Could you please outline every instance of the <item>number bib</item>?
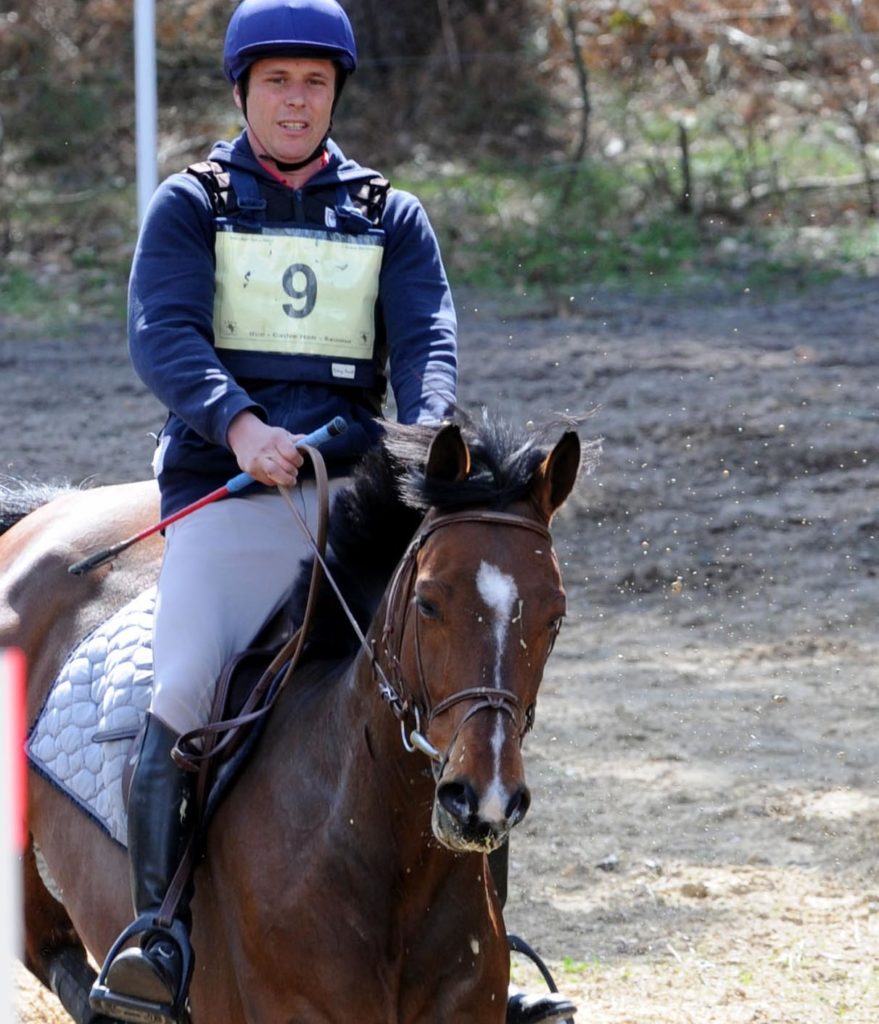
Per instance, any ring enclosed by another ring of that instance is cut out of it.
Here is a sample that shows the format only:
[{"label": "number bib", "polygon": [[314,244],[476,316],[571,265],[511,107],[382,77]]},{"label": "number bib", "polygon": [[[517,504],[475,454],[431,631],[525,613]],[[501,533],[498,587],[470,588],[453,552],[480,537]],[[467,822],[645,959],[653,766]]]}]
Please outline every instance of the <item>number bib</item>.
[{"label": "number bib", "polygon": [[215,346],[219,349],[295,356],[300,355],[371,361],[375,346],[375,312],[383,250],[383,236],[376,234],[352,235],[297,228],[264,228],[260,234],[218,230],[216,237],[216,287],[214,307]]}]

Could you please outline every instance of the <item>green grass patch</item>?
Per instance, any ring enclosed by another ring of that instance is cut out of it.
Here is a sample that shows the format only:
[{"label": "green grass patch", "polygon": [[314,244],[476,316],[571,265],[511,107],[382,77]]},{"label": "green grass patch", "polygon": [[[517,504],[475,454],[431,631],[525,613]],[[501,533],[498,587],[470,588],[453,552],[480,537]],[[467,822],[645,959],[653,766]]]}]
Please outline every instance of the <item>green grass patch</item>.
[{"label": "green grass patch", "polygon": [[18,321],[23,328],[50,329],[64,333],[73,325],[86,320],[113,320],[124,323],[126,298],[125,275],[117,268],[93,267],[77,267],[59,272],[50,277],[30,269],[16,268],[0,273],[0,310],[3,316]]},{"label": "green grass patch", "polygon": [[0,306],[8,316],[26,316],[50,302],[52,298],[51,290],[39,281],[30,273],[25,270],[14,268],[0,273]]},{"label": "green grass patch", "polygon": [[8,258],[0,273],[0,313],[20,319],[27,324],[58,329],[78,321],[93,319],[118,319],[124,316],[130,260],[136,237],[135,187],[120,179],[100,180],[92,187],[67,191],[58,188],[49,172],[37,179],[16,179],[0,207],[0,236],[8,245]]},{"label": "green grass patch", "polygon": [[846,273],[872,273],[879,264],[879,226],[863,220],[838,228],[830,221],[821,227],[807,209],[768,209],[756,224],[679,212],[670,196],[647,197],[647,186],[638,174],[621,171],[609,165],[585,163],[577,172],[482,165],[478,169],[450,168],[424,176],[405,170],[393,179],[398,186],[411,189],[423,199],[438,234],[452,285],[516,294],[599,286],[621,287],[642,293],[671,289],[748,288],[757,291],[812,287]]}]

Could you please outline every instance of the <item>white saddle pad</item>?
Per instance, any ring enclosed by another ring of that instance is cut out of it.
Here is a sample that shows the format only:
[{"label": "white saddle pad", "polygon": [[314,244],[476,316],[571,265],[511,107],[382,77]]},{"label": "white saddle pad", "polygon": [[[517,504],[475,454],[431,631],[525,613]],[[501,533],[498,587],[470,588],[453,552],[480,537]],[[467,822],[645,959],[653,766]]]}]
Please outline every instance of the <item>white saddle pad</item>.
[{"label": "white saddle pad", "polygon": [[69,656],[51,689],[25,745],[30,764],[91,816],[112,838],[124,846],[126,842],[126,815],[122,797],[121,778],[131,742],[130,738],[99,742],[95,738],[111,730],[138,730],[149,705],[153,679],[151,639],[156,590],[150,588],[89,634]]}]

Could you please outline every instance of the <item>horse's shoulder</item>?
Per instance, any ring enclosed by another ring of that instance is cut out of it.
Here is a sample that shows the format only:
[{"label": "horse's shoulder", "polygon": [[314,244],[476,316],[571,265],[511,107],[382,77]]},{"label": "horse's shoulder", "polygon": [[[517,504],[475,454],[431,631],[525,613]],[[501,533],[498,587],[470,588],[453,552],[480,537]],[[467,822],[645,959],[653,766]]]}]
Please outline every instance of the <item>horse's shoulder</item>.
[{"label": "horse's shoulder", "polygon": [[139,531],[159,519],[159,496],[158,487],[154,479],[134,482],[68,490],[30,515],[35,529],[51,531],[49,535],[58,540],[70,536],[77,543],[82,543],[83,534],[92,534],[94,530],[110,531],[120,539]]},{"label": "horse's shoulder", "polygon": [[[44,586],[59,573],[65,573],[70,564],[88,554],[119,541],[149,525],[158,515],[158,490],[153,480],[84,489],[69,489],[26,515],[0,537],[0,592],[14,581],[39,573]],[[126,561],[143,561],[135,557]]]}]

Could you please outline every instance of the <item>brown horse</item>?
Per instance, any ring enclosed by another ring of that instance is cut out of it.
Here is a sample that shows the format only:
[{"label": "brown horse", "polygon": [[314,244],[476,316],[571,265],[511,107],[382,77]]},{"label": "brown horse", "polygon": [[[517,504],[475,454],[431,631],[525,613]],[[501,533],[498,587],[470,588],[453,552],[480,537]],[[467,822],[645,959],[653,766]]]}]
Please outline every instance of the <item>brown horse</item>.
[{"label": "brown horse", "polygon": [[[367,458],[335,509],[329,538],[353,608],[367,630],[369,646],[339,641],[354,630],[338,625],[328,593],[307,659],[276,702],[254,755],[211,821],[195,881],[191,1018],[194,1024],[313,1024],[359,1021],[363,1024],[501,1024],[505,1019],[509,956],[500,904],[485,861],[529,808],[520,744],[531,723],[544,666],[565,609],[565,595],[547,527],[574,484],[583,453],[576,434],[568,430],[551,450],[485,422],[480,427],[390,428],[383,448]],[[146,526],[158,516],[155,485],[143,483],[67,492],[17,519],[0,540],[0,646],[22,647],[29,665],[28,711],[32,722],[67,654],[88,631],[155,581],[162,542],[154,538],[86,577],[68,574],[69,564]],[[49,782],[32,772],[29,793],[29,847],[24,864],[26,967],[57,993],[78,1023],[106,1021],[89,1010],[85,994],[94,977],[85,950],[100,962],[131,914],[126,853]]]}]

